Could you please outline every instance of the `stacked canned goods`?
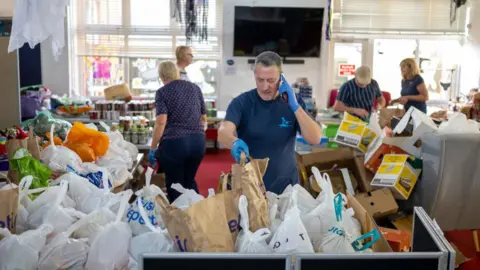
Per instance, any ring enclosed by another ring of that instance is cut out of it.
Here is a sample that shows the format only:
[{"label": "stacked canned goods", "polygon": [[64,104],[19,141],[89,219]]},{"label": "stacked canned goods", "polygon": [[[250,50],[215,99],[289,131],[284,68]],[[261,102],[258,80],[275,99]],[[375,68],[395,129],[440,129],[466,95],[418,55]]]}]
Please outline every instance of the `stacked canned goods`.
[{"label": "stacked canned goods", "polygon": [[90,119],[95,120],[100,119],[104,120],[108,120],[119,121],[121,116],[124,116],[126,113],[126,105],[125,101],[112,101],[102,100],[95,103],[95,110],[89,112]]},{"label": "stacked canned goods", "polygon": [[146,119],[149,120],[153,120],[155,117],[155,104],[154,100],[145,100],[139,101],[133,100],[135,101],[130,101],[128,104],[128,115],[133,116],[142,116]]},{"label": "stacked canned goods", "polygon": [[150,134],[148,126],[148,121],[142,116],[123,116],[125,117],[120,117],[119,128],[123,135],[125,140],[137,145],[143,145],[147,144]]}]

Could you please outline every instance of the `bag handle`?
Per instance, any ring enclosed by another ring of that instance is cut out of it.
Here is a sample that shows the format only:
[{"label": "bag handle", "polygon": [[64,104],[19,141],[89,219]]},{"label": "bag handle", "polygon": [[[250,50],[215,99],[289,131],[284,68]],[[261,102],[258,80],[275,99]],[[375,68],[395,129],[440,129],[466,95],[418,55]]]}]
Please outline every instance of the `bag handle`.
[{"label": "bag handle", "polygon": [[35,139],[35,135],[33,130],[33,126],[29,126],[29,132],[28,132],[30,140],[31,139]]},{"label": "bag handle", "polygon": [[171,187],[173,189],[182,194],[188,193],[187,192],[188,190],[184,188],[181,184],[175,183],[176,184],[172,184]]},{"label": "bag handle", "polygon": [[56,147],[54,143],[54,132],[55,124],[53,123],[51,124],[50,133],[50,144],[55,150],[56,148]]},{"label": "bag handle", "polygon": [[337,222],[339,222],[343,221],[342,213],[343,207],[343,199],[341,193],[338,193],[334,198],[334,206],[336,218]]},{"label": "bag handle", "polygon": [[151,167],[147,167],[147,170],[145,174],[145,186],[150,186],[151,182],[152,175],[153,173],[153,169]]},{"label": "bag handle", "polygon": [[209,188],[208,191],[208,197],[212,197],[216,195],[214,189],[213,188]]},{"label": "bag handle", "polygon": [[64,199],[66,194],[67,194],[68,188],[68,183],[66,180],[62,180],[60,183],[60,191],[57,197],[52,206],[54,206],[50,209],[53,209],[53,207],[58,207]]},{"label": "bag handle", "polygon": [[31,185],[33,180],[33,176],[29,175],[27,175],[22,178],[19,184],[19,202],[21,201],[26,194],[26,191],[28,191]]},{"label": "bag handle", "polygon": [[129,190],[122,192],[121,197],[119,210],[118,210],[115,222],[120,222],[124,214],[130,198],[133,194],[133,192],[132,190]]},{"label": "bag handle", "polygon": [[228,191],[227,190],[228,178],[228,174],[226,174],[222,172],[222,192]]},{"label": "bag handle", "polygon": [[79,229],[88,224],[92,222],[90,221],[94,219],[99,215],[101,211],[103,211],[105,210],[101,208],[93,211],[87,215],[86,215],[73,224],[65,231],[65,235],[68,237],[69,236]]},{"label": "bag handle", "polygon": [[136,203],[138,207],[140,214],[141,218],[144,220],[145,226],[151,230],[153,232],[161,233],[159,232],[163,231],[159,228],[157,228],[151,224],[150,220],[145,210],[143,205],[142,200],[143,197],[137,197]]},{"label": "bag handle", "polygon": [[[362,251],[367,249],[371,247],[376,241],[380,239],[380,236],[377,230],[375,229],[373,229],[373,230],[365,234],[354,240],[351,244],[355,251]],[[372,240],[369,242],[363,245],[360,242],[372,236]]]},{"label": "bag handle", "polygon": [[[5,178],[7,180],[8,184],[12,185],[12,183],[8,176],[2,173],[0,173],[0,176]],[[13,186],[12,187],[13,189]]]}]

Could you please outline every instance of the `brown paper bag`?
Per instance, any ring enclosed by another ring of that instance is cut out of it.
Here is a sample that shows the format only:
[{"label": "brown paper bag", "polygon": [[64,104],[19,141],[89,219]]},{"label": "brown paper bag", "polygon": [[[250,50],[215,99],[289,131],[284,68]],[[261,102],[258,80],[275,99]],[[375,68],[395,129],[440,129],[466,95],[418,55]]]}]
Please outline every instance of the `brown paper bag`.
[{"label": "brown paper bag", "polygon": [[225,207],[228,223],[229,228],[232,235],[233,241],[235,245],[239,230],[240,213],[238,207],[239,199],[242,194],[242,190],[240,189],[231,190],[227,190],[227,184],[229,181],[229,178],[231,183],[231,174],[222,174],[220,183],[221,187],[218,188],[217,193],[222,193],[224,196]]},{"label": "brown paper bag", "polygon": [[232,167],[232,190],[240,189],[243,195],[245,195],[249,203],[248,206],[248,210],[250,226],[250,231],[254,232],[260,229],[270,227],[268,205],[266,197],[266,191],[263,179],[268,163],[268,159],[257,160],[249,157],[250,162],[246,164],[246,158],[244,154],[242,154],[240,164],[234,164]]},{"label": "brown paper bag", "polygon": [[168,204],[161,196],[156,196],[156,201],[160,208],[160,212],[170,235],[180,252],[235,252],[235,247],[229,227],[227,223],[227,217],[225,205],[225,193],[221,193],[214,196],[207,198],[196,203],[184,210]]},{"label": "brown paper bag", "polygon": [[[30,127],[29,132],[29,138],[21,140],[17,139],[11,139],[7,140],[6,145],[7,152],[9,160],[11,160],[14,154],[18,149],[23,148],[27,149],[30,153],[35,159],[40,160],[40,153],[39,138],[33,134],[33,127]],[[9,169],[8,176],[13,183],[18,184],[20,179],[19,178],[17,170]]]},{"label": "brown paper bag", "polygon": [[[18,187],[5,190],[0,190],[0,227],[9,229],[10,232],[14,234],[15,232],[15,222],[17,214],[18,207],[19,201],[19,191]],[[8,185],[12,184],[11,180],[7,176],[3,175],[2,176],[7,179]]]}]

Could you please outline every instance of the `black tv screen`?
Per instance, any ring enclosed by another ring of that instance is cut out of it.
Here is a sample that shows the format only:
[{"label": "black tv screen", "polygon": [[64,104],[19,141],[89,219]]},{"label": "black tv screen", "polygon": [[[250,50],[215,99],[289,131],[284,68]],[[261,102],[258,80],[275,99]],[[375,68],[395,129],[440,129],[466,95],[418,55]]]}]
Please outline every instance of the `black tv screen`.
[{"label": "black tv screen", "polygon": [[236,6],[235,11],[234,34],[234,56],[256,56],[265,51],[276,51],[280,56],[299,57],[319,57],[322,32],[324,8],[296,8],[274,7],[258,7]]}]

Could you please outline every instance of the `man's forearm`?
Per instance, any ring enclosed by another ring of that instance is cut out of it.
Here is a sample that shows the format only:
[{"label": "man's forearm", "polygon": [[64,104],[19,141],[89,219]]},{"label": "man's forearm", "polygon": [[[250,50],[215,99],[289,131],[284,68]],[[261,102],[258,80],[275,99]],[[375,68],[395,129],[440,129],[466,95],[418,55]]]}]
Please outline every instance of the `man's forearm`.
[{"label": "man's forearm", "polygon": [[333,107],[334,110],[338,112],[346,112],[350,114],[353,114],[354,107],[348,107],[342,102],[336,101]]},{"label": "man's forearm", "polygon": [[159,142],[163,134],[165,127],[166,126],[164,124],[160,124],[162,125],[155,124],[153,131],[152,138],[151,149],[153,150],[157,149],[158,145]]},{"label": "man's forearm", "polygon": [[319,144],[321,139],[322,134],[322,130],[319,124],[312,119],[302,108],[299,108],[295,113],[295,115],[300,127],[302,136],[308,143],[313,144]]}]

